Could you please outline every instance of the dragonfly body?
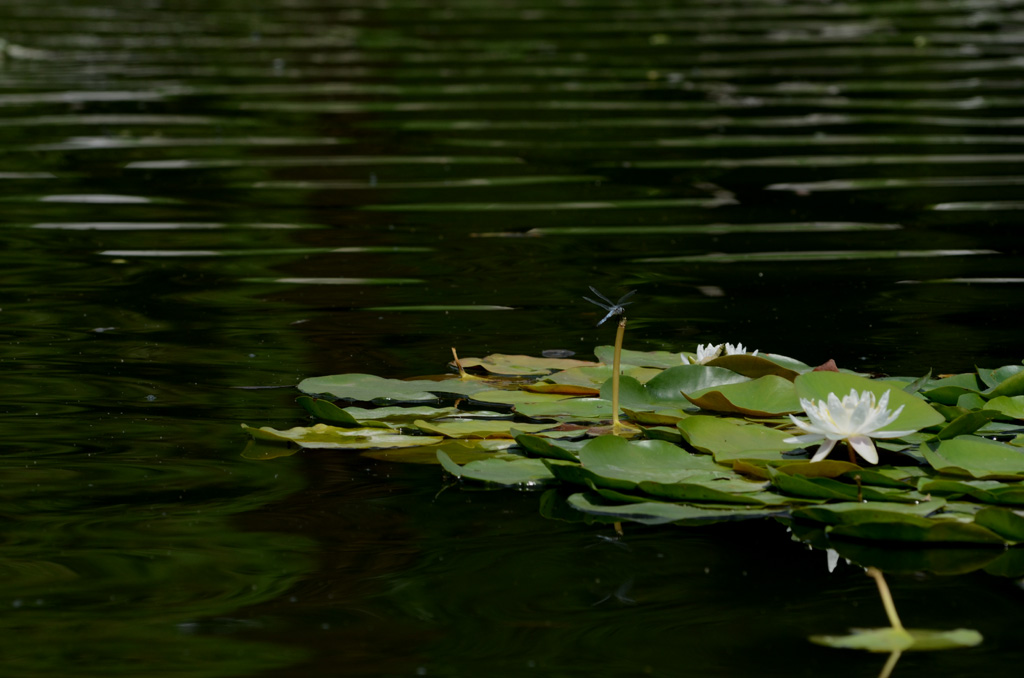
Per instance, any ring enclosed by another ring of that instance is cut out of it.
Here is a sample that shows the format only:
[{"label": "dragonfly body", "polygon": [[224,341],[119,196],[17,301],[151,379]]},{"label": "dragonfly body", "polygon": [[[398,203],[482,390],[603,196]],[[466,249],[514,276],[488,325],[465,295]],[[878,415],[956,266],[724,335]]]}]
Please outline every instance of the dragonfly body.
[{"label": "dragonfly body", "polygon": [[637,290],[632,290],[625,294],[618,301],[613,302],[591,285],[589,288],[601,301],[586,297],[582,297],[587,301],[596,305],[608,312],[596,325],[599,326],[614,316],[619,315],[624,315],[626,306],[634,302],[626,301],[635,294]]}]

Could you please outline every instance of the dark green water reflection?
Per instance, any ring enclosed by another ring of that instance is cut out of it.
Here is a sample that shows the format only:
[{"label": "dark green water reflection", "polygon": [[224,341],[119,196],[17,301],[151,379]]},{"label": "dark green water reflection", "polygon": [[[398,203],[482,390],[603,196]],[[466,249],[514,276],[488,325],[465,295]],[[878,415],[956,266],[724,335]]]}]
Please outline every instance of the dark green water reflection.
[{"label": "dark green water reflection", "polygon": [[[882,660],[810,646],[805,637],[883,621],[872,583],[851,566],[828,575],[822,554],[794,543],[776,524],[700,530],[636,529],[617,542],[610,531],[540,518],[535,495],[442,492],[439,469],[322,453],[259,461],[244,460],[241,422],[287,427],[303,421],[289,388],[305,376],[351,371],[400,376],[438,372],[454,345],[465,355],[590,349],[611,340],[582,296],[590,283],[607,292],[638,288],[627,341],[633,348],[681,350],[710,340],[891,373],[958,372],[1020,362],[1021,270],[1021,3],[1007,0],[806,3],[507,0],[499,2],[116,2],[9,0],[0,7],[0,445],[0,667],[10,676],[491,675],[877,675]],[[1020,665],[1018,571],[1009,566],[1001,577],[894,574],[890,583],[909,625],[978,628],[987,641],[973,651],[903,657],[894,676],[1006,674]]]}]

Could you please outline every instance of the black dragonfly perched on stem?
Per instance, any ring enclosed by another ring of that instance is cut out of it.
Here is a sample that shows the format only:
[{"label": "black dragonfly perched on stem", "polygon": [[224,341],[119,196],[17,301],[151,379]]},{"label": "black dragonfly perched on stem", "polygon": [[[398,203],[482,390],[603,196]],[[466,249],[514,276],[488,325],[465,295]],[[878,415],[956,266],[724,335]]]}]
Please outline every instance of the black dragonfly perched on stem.
[{"label": "black dragonfly perched on stem", "polygon": [[599,326],[615,315],[624,315],[626,306],[634,302],[625,301],[638,292],[635,289],[628,292],[617,301],[613,302],[594,287],[589,285],[589,289],[602,301],[598,301],[584,296],[585,300],[598,306],[607,311],[607,314],[595,326]]}]

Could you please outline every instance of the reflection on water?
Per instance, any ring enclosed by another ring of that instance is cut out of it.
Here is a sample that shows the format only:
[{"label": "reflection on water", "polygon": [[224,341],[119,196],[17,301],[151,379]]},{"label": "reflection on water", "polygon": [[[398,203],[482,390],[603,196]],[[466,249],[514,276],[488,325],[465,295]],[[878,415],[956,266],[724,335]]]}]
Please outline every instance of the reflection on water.
[{"label": "reflection on water", "polygon": [[[606,339],[578,294],[587,287],[640,289],[630,315],[633,349],[664,349],[729,340],[842,366],[916,375],[1019,362],[1021,239],[1020,3],[1006,0],[800,3],[513,0],[435,4],[424,0],[107,3],[7,0],[0,8],[0,356],[5,371],[0,426],[0,561],[4,667],[10,675],[328,675],[497,674],[707,674],[878,673],[871,658],[842,662],[802,640],[837,614],[829,600],[869,601],[873,594],[857,572],[818,573],[819,558],[772,529],[630,530],[622,540],[595,528],[541,519],[533,495],[442,492],[437,469],[313,453],[259,462],[243,459],[240,422],[287,427],[302,420],[288,388],[306,376],[352,371],[394,376],[435,372],[456,345],[463,356],[573,349],[583,357]],[[954,656],[902,658],[896,676],[1018,667],[1021,659],[999,624],[1018,614],[1011,579],[893,577],[909,617],[949,614],[992,641]],[[955,568],[978,557],[960,552],[936,561],[892,556],[898,572]],[[996,575],[1020,576],[1013,558],[991,564]],[[878,619],[845,617],[842,626],[877,625]]]}]

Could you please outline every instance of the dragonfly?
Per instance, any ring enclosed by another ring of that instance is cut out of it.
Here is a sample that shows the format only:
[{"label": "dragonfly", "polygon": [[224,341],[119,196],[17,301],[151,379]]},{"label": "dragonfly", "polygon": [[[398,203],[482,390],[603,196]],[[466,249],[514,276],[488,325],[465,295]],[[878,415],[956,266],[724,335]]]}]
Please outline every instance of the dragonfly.
[{"label": "dragonfly", "polygon": [[626,312],[624,307],[634,302],[627,302],[626,300],[633,296],[637,291],[635,289],[628,292],[617,301],[613,302],[592,286],[588,288],[602,301],[598,301],[587,297],[582,297],[587,301],[596,305],[607,311],[607,314],[598,322],[596,326],[600,326],[610,318],[617,315],[622,315]]}]

